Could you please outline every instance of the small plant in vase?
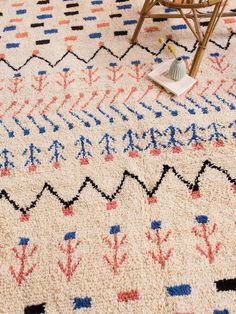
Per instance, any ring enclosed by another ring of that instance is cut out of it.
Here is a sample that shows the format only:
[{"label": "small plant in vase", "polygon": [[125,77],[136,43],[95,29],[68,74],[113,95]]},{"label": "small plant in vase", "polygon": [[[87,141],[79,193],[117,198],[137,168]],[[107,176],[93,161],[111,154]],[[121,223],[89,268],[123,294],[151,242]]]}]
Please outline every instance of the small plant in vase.
[{"label": "small plant in vase", "polygon": [[177,57],[175,53],[175,49],[173,45],[171,44],[167,44],[165,43],[163,38],[159,38],[159,42],[168,48],[168,50],[171,56],[175,56],[173,57],[175,58],[170,67],[169,71],[169,75],[172,80],[176,81],[180,81],[186,74],[186,69],[185,64],[182,58],[183,57]]}]

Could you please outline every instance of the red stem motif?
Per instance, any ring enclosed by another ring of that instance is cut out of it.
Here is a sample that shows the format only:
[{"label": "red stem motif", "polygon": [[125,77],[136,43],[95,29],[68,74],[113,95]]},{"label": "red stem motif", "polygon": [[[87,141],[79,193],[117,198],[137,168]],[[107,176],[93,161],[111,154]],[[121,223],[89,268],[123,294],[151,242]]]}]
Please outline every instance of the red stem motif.
[{"label": "red stem motif", "polygon": [[100,78],[100,76],[96,76],[97,71],[98,73],[98,68],[97,68],[93,70],[93,68],[94,67],[90,66],[85,70],[82,70],[82,72],[87,76],[80,79],[90,86],[92,86],[93,83],[97,82]]},{"label": "red stem motif", "polygon": [[47,76],[45,75],[33,75],[34,81],[35,79],[35,84],[33,84],[31,85],[33,89],[34,89],[39,93],[41,93],[44,89],[45,88],[49,85],[49,82],[46,82],[47,78]]},{"label": "red stem motif", "polygon": [[192,231],[196,237],[202,238],[205,244],[205,249],[204,249],[198,245],[196,245],[196,249],[199,253],[207,258],[210,264],[212,264],[214,261],[216,256],[220,250],[222,245],[222,243],[218,241],[214,247],[210,240],[211,235],[212,235],[215,233],[217,225],[215,223],[210,230],[210,226],[209,229],[206,224],[201,224],[200,229],[200,231],[197,227],[193,227]]},{"label": "red stem motif", "polygon": [[146,64],[139,65],[141,64],[138,62],[132,66],[130,66],[130,69],[134,72],[132,73],[128,73],[128,75],[132,78],[133,78],[138,82],[143,78],[145,77],[146,73],[146,71],[142,71],[143,69],[146,65]]},{"label": "red stem motif", "polygon": [[75,82],[75,79],[71,79],[71,77],[74,73],[73,71],[71,72],[67,71],[63,71],[62,73],[60,72],[58,73],[60,76],[62,80],[60,81],[58,80],[56,81],[58,85],[62,87],[65,90],[73,83]]},{"label": "red stem motif", "polygon": [[109,266],[111,266],[114,273],[115,274],[117,274],[119,269],[127,258],[127,253],[122,254],[119,258],[119,251],[120,247],[124,245],[124,242],[126,238],[126,235],[122,236],[121,240],[119,242],[118,238],[118,234],[116,233],[114,234],[113,235],[113,244],[112,241],[107,237],[106,236],[103,240],[111,250],[113,252],[112,257],[108,257],[106,254],[104,257],[104,259]]},{"label": "red stem motif", "polygon": [[146,232],[146,236],[148,240],[155,244],[157,248],[157,253],[153,252],[155,251],[150,251],[148,252],[153,260],[155,261],[153,262],[157,262],[160,264],[162,271],[165,267],[167,262],[171,256],[173,249],[171,248],[168,249],[166,253],[164,251],[162,246],[168,239],[172,232],[169,230],[163,238],[161,238],[160,231],[160,229],[156,229],[155,231],[155,235],[153,238],[150,231]]},{"label": "red stem motif", "polygon": [[72,247],[72,243],[70,242],[74,241],[70,239],[67,242],[66,248],[65,249],[61,243],[59,246],[59,248],[62,253],[66,255],[66,261],[65,266],[59,259],[58,264],[58,265],[61,270],[65,275],[67,279],[67,281],[70,281],[78,266],[81,260],[81,258],[79,257],[76,262],[73,263],[73,257],[72,257],[75,252],[76,248],[78,247],[81,242],[80,240],[77,241],[74,247]]},{"label": "red stem motif", "polygon": [[18,272],[14,269],[12,265],[9,268],[9,270],[11,274],[16,281],[19,286],[22,284],[22,283],[26,278],[28,276],[31,274],[36,266],[36,263],[31,266],[27,271],[26,269],[26,265],[28,258],[33,256],[37,249],[37,247],[38,246],[34,245],[31,251],[27,255],[27,251],[28,245],[22,245],[22,254],[19,253],[16,247],[12,248],[12,250],[15,254],[15,258],[19,260],[20,260],[20,267],[18,271]]},{"label": "red stem motif", "polygon": [[224,54],[222,57],[215,57],[213,58],[209,57],[209,59],[212,63],[213,64],[212,67],[214,69],[222,74],[223,74],[225,70],[229,67],[229,66],[228,62],[225,66],[223,64],[226,57]]},{"label": "red stem motif", "polygon": [[110,67],[105,68],[112,74],[107,76],[109,80],[113,82],[114,83],[115,83],[120,80],[123,76],[125,74],[119,74],[120,70],[121,72],[122,66],[118,66],[120,67],[114,67],[108,68]]},{"label": "red stem motif", "polygon": [[22,84],[21,84],[23,80],[23,78],[21,77],[16,77],[10,80],[11,84],[8,88],[8,90],[10,90],[13,94],[17,94],[22,88]]}]

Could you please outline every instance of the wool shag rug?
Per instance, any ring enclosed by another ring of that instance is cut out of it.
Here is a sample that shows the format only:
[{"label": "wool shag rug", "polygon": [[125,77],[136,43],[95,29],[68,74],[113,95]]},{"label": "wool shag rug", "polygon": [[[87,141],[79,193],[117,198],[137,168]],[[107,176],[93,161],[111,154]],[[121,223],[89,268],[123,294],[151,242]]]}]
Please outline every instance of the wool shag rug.
[{"label": "wool shag rug", "polygon": [[[0,42],[0,283],[0,314],[64,314],[81,313],[104,314],[232,314],[236,313],[236,171],[235,165],[236,113],[236,18],[222,18],[207,50],[197,83],[183,97],[172,97],[146,77],[153,66],[170,58],[164,45],[158,42],[159,37],[174,45],[177,55],[183,57],[188,69],[197,47],[192,35],[182,20],[165,21],[153,20],[146,21],[140,35],[138,44],[131,45],[130,40],[137,21],[142,1],[116,0],[69,0],[5,1],[0,2],[1,37]],[[228,10],[235,10],[234,0],[228,2]]]}]

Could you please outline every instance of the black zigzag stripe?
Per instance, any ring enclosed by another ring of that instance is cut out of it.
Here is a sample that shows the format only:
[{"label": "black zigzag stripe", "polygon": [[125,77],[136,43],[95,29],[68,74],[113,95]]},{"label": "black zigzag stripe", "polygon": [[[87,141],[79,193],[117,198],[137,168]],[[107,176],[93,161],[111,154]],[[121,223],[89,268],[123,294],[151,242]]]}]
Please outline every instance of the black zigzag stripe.
[{"label": "black zigzag stripe", "polygon": [[122,176],[121,180],[119,184],[116,188],[114,193],[110,195],[105,192],[96,184],[94,180],[89,177],[85,177],[85,178],[79,189],[77,193],[71,200],[67,201],[64,200],[49,183],[45,182],[45,183],[42,189],[36,196],[35,200],[33,200],[29,206],[24,208],[20,206],[11,198],[6,190],[1,190],[0,195],[0,199],[4,198],[11,204],[14,209],[19,211],[23,214],[25,214],[34,208],[37,204],[43,195],[46,190],[51,194],[66,208],[71,206],[78,201],[83,190],[89,185],[101,195],[101,197],[108,201],[114,201],[124,188],[125,181],[130,178],[136,181],[147,195],[147,197],[153,197],[156,193],[168,173],[171,172],[192,192],[197,192],[200,188],[199,184],[200,184],[201,177],[205,172],[207,168],[214,169],[225,175],[228,180],[231,184],[236,184],[236,179],[232,178],[228,172],[228,171],[214,164],[208,160],[205,160],[202,165],[195,178],[193,184],[186,179],[173,167],[168,165],[164,165],[161,173],[160,178],[155,184],[153,188],[149,190],[143,181],[136,175],[126,170],[124,172]]},{"label": "black zigzag stripe", "polygon": [[[33,55],[28,58],[21,66],[17,67],[15,67],[9,63],[6,59],[0,59],[0,63],[1,62],[5,63],[8,67],[15,71],[19,71],[20,70],[24,67],[33,59],[38,59],[43,61],[49,65],[52,68],[56,67],[67,55],[73,55],[77,60],[87,64],[97,57],[100,51],[104,50],[110,54],[113,57],[121,61],[121,60],[125,58],[128,53],[135,47],[138,47],[144,50],[150,54],[156,57],[160,55],[165,48],[167,43],[171,42],[175,45],[183,49],[188,53],[192,53],[196,50],[197,46],[197,40],[194,44],[192,48],[188,48],[188,47],[179,43],[172,39],[168,39],[157,52],[150,50],[149,48],[137,43],[129,46],[125,52],[120,56],[116,55],[113,51],[105,46],[103,46],[99,47],[92,56],[88,59],[81,58],[75,53],[71,51],[67,51],[62,57],[53,64],[45,58],[39,56]],[[223,46],[215,41],[211,40],[211,44],[212,43],[219,48],[223,50],[227,50],[230,47],[232,38],[236,35],[236,33],[235,32],[231,32],[229,36],[225,46]]]}]

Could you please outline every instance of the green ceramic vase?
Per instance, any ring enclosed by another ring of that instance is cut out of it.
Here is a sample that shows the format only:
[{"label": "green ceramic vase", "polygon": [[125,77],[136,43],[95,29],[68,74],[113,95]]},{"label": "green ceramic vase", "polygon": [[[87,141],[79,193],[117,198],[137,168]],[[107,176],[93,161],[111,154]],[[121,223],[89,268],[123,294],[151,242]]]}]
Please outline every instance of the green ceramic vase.
[{"label": "green ceramic vase", "polygon": [[173,61],[169,70],[169,75],[172,80],[176,81],[180,81],[186,74],[186,69],[185,64],[182,58],[180,57]]}]

